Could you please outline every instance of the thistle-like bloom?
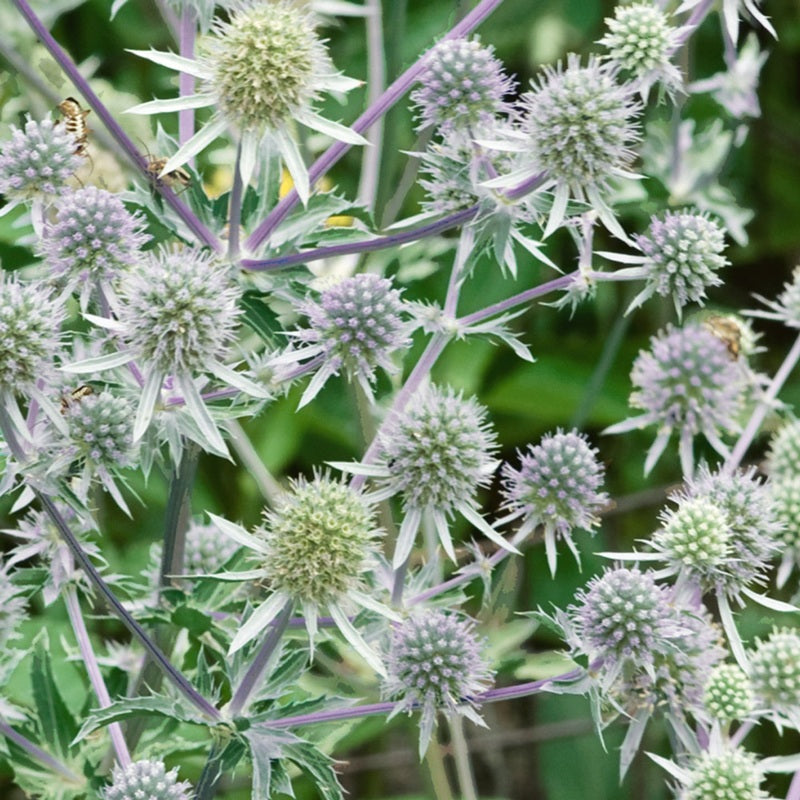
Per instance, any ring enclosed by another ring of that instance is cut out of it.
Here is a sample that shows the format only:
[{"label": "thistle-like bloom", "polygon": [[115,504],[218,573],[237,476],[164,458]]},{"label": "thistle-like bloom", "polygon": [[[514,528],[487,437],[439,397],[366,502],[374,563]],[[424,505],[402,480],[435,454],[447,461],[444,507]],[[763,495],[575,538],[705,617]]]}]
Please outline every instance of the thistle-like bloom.
[{"label": "thistle-like bloom", "polygon": [[761,70],[768,56],[768,52],[760,52],[758,38],[754,33],[750,33],[737,56],[730,58],[726,52],[727,70],[716,74],[709,78],[691,83],[688,87],[689,92],[694,93],[710,92],[716,101],[721,105],[735,118],[751,117],[756,118],[760,116],[760,107],[757,92]]},{"label": "thistle-like bloom", "polygon": [[118,765],[113,768],[112,783],[101,790],[103,800],[165,800],[189,800],[193,795],[191,784],[185,781],[178,781],[178,768],[167,771],[163,762],[154,760],[139,760],[124,768]]},{"label": "thistle-like bloom", "polygon": [[644,279],[645,287],[630,304],[628,312],[639,306],[655,294],[672,297],[679,319],[683,306],[690,302],[703,304],[707,287],[720,286],[723,282],[716,273],[730,262],[723,256],[725,231],[705,214],[667,211],[662,220],[653,215],[647,233],[633,237],[642,255],[636,256],[602,252],[610,260],[639,266],[620,270],[615,274]]},{"label": "thistle-like bloom", "polygon": [[371,274],[358,274],[322,291],[319,301],[307,299],[299,303],[298,310],[308,319],[309,327],[291,332],[291,336],[303,345],[275,359],[273,364],[283,364],[311,358],[308,368],[319,367],[299,402],[301,407],[312,400],[330,377],[344,371],[349,377],[357,379],[367,396],[371,397],[376,368],[380,367],[390,374],[398,369],[391,358],[396,352],[409,346],[409,325],[403,318],[405,307],[398,290],[394,289],[390,280]]},{"label": "thistle-like bloom", "polygon": [[767,470],[774,481],[800,476],[800,420],[789,420],[772,436],[767,456]]},{"label": "thistle-like bloom", "polygon": [[41,254],[54,274],[65,281],[70,290],[80,287],[81,309],[86,310],[91,290],[102,290],[108,295],[108,284],[125,269],[137,261],[140,249],[151,237],[144,233],[144,218],[127,211],[117,196],[92,185],[64,195],[59,199],[53,219],[45,223],[45,234],[40,246]]},{"label": "thistle-like bloom", "polygon": [[597,42],[608,50],[608,60],[623,71],[632,75],[634,84],[639,89],[642,99],[646,100],[653,85],[659,82],[670,95],[681,87],[682,75],[671,59],[678,47],[683,31],[670,25],[668,17],[658,6],[645,2],[617,5],[614,11],[615,17],[604,20],[609,31]]},{"label": "thistle-like bloom", "polygon": [[502,63],[495,57],[493,47],[481,45],[477,38],[446,40],[439,43],[426,56],[426,69],[419,78],[420,86],[412,92],[411,99],[416,106],[419,129],[434,125],[445,133],[454,129],[471,129],[511,110],[504,98],[514,90],[515,82],[506,75]]},{"label": "thistle-like bloom", "polygon": [[39,122],[29,119],[21,129],[11,125],[11,139],[0,143],[0,192],[11,201],[2,213],[21,202],[54,197],[65,190],[69,179],[80,165],[81,159],[76,153],[77,144],[73,136],[62,127],[48,118]]},{"label": "thistle-like bloom", "polygon": [[400,493],[403,497],[404,518],[400,528],[392,564],[396,569],[407,561],[423,516],[428,515],[435,527],[444,550],[451,559],[456,560],[448,520],[456,511],[501,547],[517,552],[515,548],[503,539],[478,513],[476,495],[478,488],[488,486],[498,463],[493,457],[496,447],[495,438],[486,421],[486,409],[472,399],[465,399],[451,389],[431,387],[417,394],[404,412],[394,415],[379,435],[379,455],[373,464],[334,463],[335,468],[376,478],[380,486],[372,496],[380,501]]},{"label": "thistle-like bloom", "polygon": [[765,707],[773,720],[779,725],[786,722],[796,729],[800,729],[800,637],[795,631],[787,629],[774,629],[766,640],[757,639],[755,649],[751,652],[750,665],[750,678],[752,687],[760,706]]},{"label": "thistle-like bloom", "polygon": [[[259,2],[252,1],[238,3],[228,21],[215,20],[213,34],[206,38],[198,58],[193,60],[155,51],[134,51],[139,55],[167,67],[192,75],[201,81],[200,91],[190,97],[144,103],[129,110],[134,113],[155,113],[214,106],[217,110],[207,125],[185,143],[163,168],[162,175],[184,164],[232,125],[239,132],[242,150],[241,165],[253,165],[267,143],[279,152],[301,198],[305,203],[310,193],[308,174],[292,131],[293,121],[342,141],[364,145],[364,138],[344,126],[319,116],[311,107],[323,91],[348,91],[359,84],[335,72],[324,45],[315,32],[314,21],[309,12],[286,0]],[[245,184],[251,175],[243,174]]]},{"label": "thistle-like bloom", "polygon": [[388,675],[382,687],[382,694],[387,698],[399,700],[390,717],[401,711],[411,712],[416,706],[421,709],[419,752],[421,759],[428,748],[438,711],[465,716],[476,724],[485,725],[477,710],[477,696],[488,689],[491,684],[492,674],[481,652],[483,644],[476,634],[474,621],[438,609],[416,612],[393,628],[388,659]]},{"label": "thistle-like bloom", "polygon": [[604,468],[598,458],[598,451],[589,444],[586,436],[574,430],[564,434],[560,429],[556,433],[546,435],[538,445],[529,445],[527,451],[518,453],[521,468],[517,469],[506,463],[502,469],[505,507],[511,512],[503,521],[510,521],[522,517],[522,523],[513,541],[517,543],[539,525],[543,525],[546,552],[551,574],[555,575],[557,554],[556,542],[559,537],[564,540],[580,564],[579,554],[571,535],[573,529],[590,530],[599,524],[598,512],[608,503],[608,495],[602,491]]},{"label": "thistle-like bloom", "polygon": [[173,250],[162,249],[148,253],[135,270],[126,272],[120,285],[117,320],[92,318],[94,322],[118,334],[126,348],[114,354],[68,365],[67,371],[79,373],[120,366],[135,360],[144,374],[144,385],[134,424],[133,439],[137,442],[147,429],[155,411],[165,379],[172,376],[201,435],[200,444],[215,452],[227,455],[225,444],[201,397],[195,378],[210,374],[242,391],[257,397],[266,397],[266,391],[222,363],[231,350],[240,314],[237,304],[241,291],[235,283],[228,266],[216,261],[213,254],[193,249]]},{"label": "thistle-like bloom", "polygon": [[705,708],[711,717],[725,723],[744,719],[754,710],[754,698],[752,689],[747,675],[737,664],[725,663],[716,666],[711,673],[704,688],[703,701]]},{"label": "thistle-like bloom", "polygon": [[782,476],[777,476],[770,485],[773,507],[777,518],[783,525],[783,537],[784,553],[777,574],[776,583],[779,588],[785,585],[795,566],[800,565],[800,473]]},{"label": "thistle-like bloom", "polygon": [[630,398],[630,405],[646,412],[607,428],[605,433],[621,433],[654,425],[658,426],[657,438],[649,449],[645,463],[645,474],[649,473],[665,449],[674,431],[678,433],[681,464],[685,476],[691,476],[694,470],[693,437],[701,433],[720,455],[727,456],[728,450],[720,437],[721,432],[733,433],[739,430],[737,416],[743,407],[747,385],[746,374],[732,357],[725,342],[700,324],[687,324],[683,329],[668,326],[666,330],[651,339],[652,351],[641,351],[633,365],[631,379],[635,389]]},{"label": "thistle-like bloom", "polygon": [[760,317],[777,321],[791,328],[800,329],[800,265],[794,269],[791,282],[785,283],[783,292],[778,297],[776,301],[772,301],[758,295],[754,295],[770,309],[769,311],[753,310],[745,312],[750,316]]},{"label": "thistle-like bloom", "polygon": [[184,570],[187,575],[200,574],[209,574],[219,571],[222,567],[239,549],[239,544],[222,533],[216,524],[204,524],[194,519],[187,528],[184,555]]},{"label": "thistle-like bloom", "polygon": [[257,570],[226,574],[226,579],[260,580],[272,589],[271,596],[254,610],[234,636],[230,652],[236,652],[259,635],[288,606],[302,608],[312,648],[320,610],[327,608],[345,638],[378,673],[385,674],[381,661],[348,619],[348,609],[353,606],[362,606],[396,619],[393,613],[369,596],[365,578],[375,554],[376,540],[383,533],[375,526],[375,515],[362,494],[329,477],[317,475],[312,481],[297,480],[273,511],[265,512],[264,525],[251,534],[239,526],[214,515],[209,515],[223,533],[249,550],[259,563]]}]

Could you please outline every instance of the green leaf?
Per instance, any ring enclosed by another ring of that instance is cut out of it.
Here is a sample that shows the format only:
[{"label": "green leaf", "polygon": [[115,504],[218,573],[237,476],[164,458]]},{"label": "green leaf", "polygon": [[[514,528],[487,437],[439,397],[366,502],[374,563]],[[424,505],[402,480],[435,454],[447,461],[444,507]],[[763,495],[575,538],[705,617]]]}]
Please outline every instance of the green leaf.
[{"label": "green leaf", "polygon": [[243,734],[248,743],[253,767],[252,792],[252,800],[260,800],[272,796],[271,791],[272,774],[276,761],[283,757],[286,746],[298,743],[297,737],[287,732],[271,730],[263,726],[254,726]]},{"label": "green leaf", "polygon": [[343,791],[333,766],[334,762],[312,744],[301,740],[294,744],[285,747],[285,755],[311,777],[317,790],[325,800],[343,800]]},{"label": "green leaf", "polygon": [[171,619],[172,623],[178,627],[187,629],[191,635],[198,637],[210,630],[212,626],[212,620],[208,615],[199,610],[188,605],[184,604],[179,606],[172,612]]},{"label": "green leaf", "polygon": [[55,753],[63,758],[68,756],[71,743],[78,730],[78,724],[68,709],[54,681],[49,650],[49,641],[45,630],[37,640],[34,648],[31,669],[31,680],[34,704],[37,712],[40,731],[43,739],[48,743]]},{"label": "green leaf", "polygon": [[250,327],[268,344],[272,346],[276,345],[276,334],[281,328],[274,313],[265,302],[261,293],[251,291],[245,293],[241,300],[241,304],[244,310],[244,322]]}]

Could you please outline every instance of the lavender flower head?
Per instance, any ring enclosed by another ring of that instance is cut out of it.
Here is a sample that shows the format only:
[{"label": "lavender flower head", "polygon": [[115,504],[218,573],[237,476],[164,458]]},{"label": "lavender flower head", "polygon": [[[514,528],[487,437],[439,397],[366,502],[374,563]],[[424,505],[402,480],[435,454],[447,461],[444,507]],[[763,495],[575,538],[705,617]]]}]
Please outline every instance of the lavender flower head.
[{"label": "lavender flower head", "polygon": [[502,63],[496,58],[492,47],[481,45],[478,38],[445,40],[437,44],[427,56],[425,70],[419,79],[421,85],[411,93],[411,99],[417,108],[420,129],[433,125],[447,132],[454,128],[470,129],[510,110],[510,106],[503,99],[514,90],[515,82],[505,74]]},{"label": "lavender flower head", "polygon": [[45,224],[45,233],[40,246],[41,254],[54,274],[65,279],[70,290],[80,285],[81,308],[85,310],[92,289],[104,288],[125,269],[137,261],[140,249],[151,237],[143,232],[144,218],[127,211],[117,196],[93,186],[64,194],[58,201],[54,218]]},{"label": "lavender flower head", "polygon": [[112,775],[112,783],[101,790],[103,800],[189,800],[193,795],[192,786],[187,781],[178,781],[178,768],[167,771],[163,762],[154,760],[139,760],[125,767],[115,766]]},{"label": "lavender flower head", "polygon": [[657,437],[648,452],[645,464],[645,474],[649,473],[665,449],[674,431],[678,433],[681,464],[685,476],[691,476],[694,470],[693,438],[701,432],[716,451],[725,456],[729,452],[719,436],[721,432],[737,432],[739,427],[736,417],[743,407],[747,385],[745,374],[731,355],[725,342],[701,325],[693,323],[681,328],[670,327],[651,339],[651,351],[641,351],[634,362],[631,377],[635,389],[630,398],[630,404],[644,413],[607,428],[605,433],[620,433],[653,425],[658,425]]},{"label": "lavender flower head", "polygon": [[410,711],[416,706],[421,708],[419,754],[422,759],[429,744],[438,710],[451,714],[462,714],[477,724],[486,725],[476,711],[477,697],[491,686],[492,674],[481,652],[483,644],[476,634],[474,621],[438,609],[415,613],[393,629],[388,660],[388,676],[382,687],[382,695],[399,700],[391,716],[401,711]]},{"label": "lavender flower head", "polygon": [[614,18],[605,19],[608,31],[598,43],[608,50],[608,60],[623,71],[631,73],[644,101],[654,83],[659,83],[671,94],[682,86],[682,74],[670,60],[678,47],[681,31],[669,24],[668,16],[658,7],[648,2],[636,2],[628,4],[619,4],[614,11]]},{"label": "lavender flower head", "polygon": [[774,629],[766,640],[757,639],[755,648],[750,655],[750,680],[759,705],[768,709],[770,717],[778,724],[788,722],[793,728],[800,728],[800,636],[792,629]]},{"label": "lavender flower head", "polygon": [[579,563],[579,554],[571,536],[573,529],[590,530],[599,524],[598,512],[608,503],[609,497],[602,489],[604,469],[598,458],[598,451],[590,446],[586,436],[574,430],[565,434],[559,429],[556,433],[546,435],[538,445],[529,445],[527,451],[518,453],[521,467],[517,469],[506,463],[502,469],[505,506],[511,513],[505,518],[507,522],[522,517],[522,523],[513,541],[519,542],[538,525],[543,525],[546,551],[551,574],[556,575],[556,539],[563,538]]},{"label": "lavender flower head", "polygon": [[132,461],[134,449],[132,441],[133,418],[131,405],[125,398],[117,396],[107,391],[98,392],[65,403],[63,410],[74,447],[74,455],[101,468],[113,469],[129,466]]},{"label": "lavender flower head", "polygon": [[321,294],[319,301],[307,299],[300,303],[299,310],[309,320],[309,327],[288,334],[304,345],[274,360],[274,364],[282,364],[310,357],[319,367],[300,401],[300,407],[311,401],[330,377],[344,370],[349,377],[355,377],[370,398],[378,366],[391,374],[397,370],[391,356],[410,345],[409,324],[402,319],[405,309],[398,290],[394,289],[390,280],[371,274],[358,274],[326,289]]},{"label": "lavender flower head", "polygon": [[39,122],[29,119],[21,129],[11,125],[11,139],[0,143],[0,192],[16,203],[55,196],[64,191],[69,180],[81,163],[81,159],[76,153],[77,144],[73,136],[60,126],[48,118]]}]

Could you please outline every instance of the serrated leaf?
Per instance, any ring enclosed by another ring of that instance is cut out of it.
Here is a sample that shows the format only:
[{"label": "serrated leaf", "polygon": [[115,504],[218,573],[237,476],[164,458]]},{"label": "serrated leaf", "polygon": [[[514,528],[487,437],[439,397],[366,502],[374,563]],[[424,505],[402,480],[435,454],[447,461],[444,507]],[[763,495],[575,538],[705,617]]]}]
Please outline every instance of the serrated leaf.
[{"label": "serrated leaf", "polygon": [[262,726],[254,726],[245,732],[244,736],[248,743],[253,768],[252,791],[252,800],[260,800],[272,796],[271,789],[272,774],[275,764],[284,754],[285,748],[298,742],[295,736],[285,731],[274,731]]},{"label": "serrated leaf", "polygon": [[172,623],[178,627],[187,629],[192,635],[198,637],[207,632],[212,626],[211,618],[204,613],[197,609],[185,604],[177,607],[172,613],[171,618]]},{"label": "serrated leaf", "polygon": [[334,762],[312,744],[302,741],[285,746],[285,755],[311,777],[318,792],[327,800],[343,800],[343,791],[333,766]]},{"label": "serrated leaf", "polygon": [[255,292],[246,292],[240,301],[244,311],[243,321],[257,333],[267,344],[274,346],[276,342],[275,333],[281,329],[276,316],[264,301],[262,294]]}]

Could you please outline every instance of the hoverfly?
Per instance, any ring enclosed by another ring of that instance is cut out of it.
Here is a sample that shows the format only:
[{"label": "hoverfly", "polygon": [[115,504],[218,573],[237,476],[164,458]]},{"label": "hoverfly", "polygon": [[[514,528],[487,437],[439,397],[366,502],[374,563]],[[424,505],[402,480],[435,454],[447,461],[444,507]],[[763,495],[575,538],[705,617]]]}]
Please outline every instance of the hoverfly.
[{"label": "hoverfly", "polygon": [[94,394],[94,389],[90,385],[82,384],[68,393],[62,396],[60,406],[61,414],[66,414],[69,409],[73,404],[78,403],[84,398]]},{"label": "hoverfly", "polygon": [[187,188],[193,180],[187,171],[180,167],[167,173],[163,176],[159,177],[168,160],[167,158],[151,156],[148,153],[146,170],[154,182],[161,182],[174,191],[176,187]]},{"label": "hoverfly", "polygon": [[731,356],[734,360],[738,359],[741,352],[742,342],[742,329],[740,324],[732,317],[713,314],[706,317],[703,321],[703,326],[717,338],[725,344]]},{"label": "hoverfly", "polygon": [[78,156],[87,157],[88,134],[92,131],[86,124],[86,117],[91,113],[91,109],[83,109],[77,100],[72,97],[68,97],[58,104],[58,108],[62,115],[62,121],[66,130],[73,136],[77,144],[75,152]]}]

